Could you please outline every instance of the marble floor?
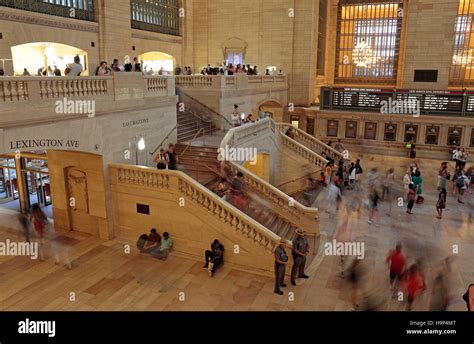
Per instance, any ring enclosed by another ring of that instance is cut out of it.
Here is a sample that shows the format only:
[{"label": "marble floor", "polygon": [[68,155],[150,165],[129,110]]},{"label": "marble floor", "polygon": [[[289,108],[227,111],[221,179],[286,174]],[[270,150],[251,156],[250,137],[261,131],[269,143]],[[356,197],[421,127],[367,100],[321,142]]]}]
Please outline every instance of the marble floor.
[{"label": "marble floor", "polygon": [[[273,278],[242,271],[226,265],[213,278],[209,278],[202,262],[193,260],[173,254],[164,262],[140,255],[134,249],[134,244],[117,239],[106,241],[75,232],[58,233],[58,240],[73,262],[73,270],[68,270],[63,264],[55,265],[52,257],[43,262],[25,257],[0,257],[0,310],[112,310],[185,311],[200,310],[261,311],[351,311],[351,287],[340,275],[341,267],[340,257],[325,256],[308,280],[298,281],[297,287],[287,286],[284,297],[273,293]],[[415,207],[413,215],[405,214],[405,208],[397,205],[397,193],[391,201],[381,202],[378,217],[373,225],[367,224],[367,210],[363,211],[360,217],[354,216],[349,219],[358,240],[365,243],[366,256],[363,262],[367,275],[359,297],[360,302],[376,293],[383,302],[381,310],[404,310],[405,303],[390,298],[385,255],[399,240],[403,243],[409,263],[422,257],[427,289],[414,304],[413,310],[427,310],[430,300],[432,280],[442,259],[454,255],[454,262],[450,274],[450,310],[466,310],[461,296],[469,284],[474,282],[474,225],[468,222],[467,205],[460,205],[450,194],[444,219],[436,219],[436,177],[439,161],[419,160],[419,166],[425,173],[425,204]],[[396,168],[398,185],[408,164],[408,159],[377,156],[368,158],[362,155],[362,162],[366,173],[374,166],[382,167],[384,171],[390,167]],[[15,213],[6,209],[0,209],[0,241],[20,240],[20,232]],[[321,230],[326,240],[331,240],[342,216],[334,214],[334,209],[325,210],[323,191],[315,204],[321,208]],[[359,194],[350,191],[343,194],[346,201]],[[128,255],[123,248],[127,243],[133,247]],[[457,245],[458,253],[453,255],[453,245]]]}]

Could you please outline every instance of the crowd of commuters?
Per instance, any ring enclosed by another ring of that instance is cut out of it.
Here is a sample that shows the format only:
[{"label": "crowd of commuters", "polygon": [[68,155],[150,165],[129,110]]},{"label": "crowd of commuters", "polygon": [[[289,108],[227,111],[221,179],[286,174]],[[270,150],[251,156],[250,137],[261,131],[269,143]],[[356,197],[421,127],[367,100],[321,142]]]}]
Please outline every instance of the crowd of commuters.
[{"label": "crowd of commuters", "polygon": [[[166,70],[162,66],[157,72],[151,67],[143,66],[143,62],[140,62],[136,56],[132,61],[126,61],[122,65],[118,59],[114,59],[110,65],[105,61],[101,61],[94,74],[96,76],[106,76],[111,75],[115,72],[139,72],[145,75],[169,75],[173,73],[175,76],[190,75],[194,75],[191,66],[185,66],[184,69],[178,64],[174,67],[174,70]],[[257,66],[246,65],[239,64],[235,65],[225,63],[219,66],[213,67],[210,64],[201,70],[201,75],[234,75],[238,74],[251,75],[259,75],[259,71]],[[73,62],[67,64],[63,72],[56,66],[40,67],[36,72],[35,76],[80,76],[84,69],[78,54],[73,58]],[[283,75],[282,69],[278,71],[274,70],[266,69],[264,75]],[[27,68],[24,68],[22,76],[33,76]],[[4,70],[0,68],[0,77],[5,74]]]},{"label": "crowd of commuters", "polygon": [[[426,203],[425,196],[427,187],[424,178],[425,174],[413,158],[403,177],[398,180],[395,168],[388,168],[379,176],[377,168],[371,168],[362,181],[363,170],[359,159],[351,163],[347,172],[349,181],[346,188],[344,163],[342,159],[337,164],[329,162],[321,175],[319,183],[327,187],[326,203],[329,211],[336,210],[337,225],[334,237],[337,241],[354,242],[356,237],[355,228],[365,206],[368,216],[368,223],[372,225],[377,222],[379,201],[388,201],[389,209],[387,216],[391,213],[392,203],[400,206],[406,202],[406,212],[413,215],[415,206],[421,207]],[[426,279],[428,269],[420,257],[407,258],[400,243],[395,249],[390,251],[386,260],[388,265],[391,290],[393,297],[406,303],[406,310],[411,310],[415,301],[425,292],[429,290],[430,294],[429,311],[446,311],[456,295],[452,295],[453,290],[451,268],[453,259],[447,258],[432,268],[431,273],[434,277],[428,290]],[[472,181],[472,166],[468,167],[467,154],[461,149],[456,149],[453,153],[454,165],[444,161],[439,168],[437,189],[439,194],[436,204],[438,219],[442,218],[443,211],[449,203],[447,185],[448,181],[452,182],[452,193],[460,204],[464,204],[466,196],[471,193]],[[380,285],[369,290],[360,291],[362,282],[368,280],[366,265],[356,258],[345,268],[343,256],[341,259],[343,272],[351,288],[351,301],[354,309],[369,310],[378,310],[385,309],[384,292]],[[467,201],[468,220],[472,222],[474,207],[473,198],[470,194]],[[474,289],[470,287],[464,298],[466,302],[472,298],[468,291]],[[399,198],[401,188],[403,197]],[[349,191],[355,188],[355,192]]]}]

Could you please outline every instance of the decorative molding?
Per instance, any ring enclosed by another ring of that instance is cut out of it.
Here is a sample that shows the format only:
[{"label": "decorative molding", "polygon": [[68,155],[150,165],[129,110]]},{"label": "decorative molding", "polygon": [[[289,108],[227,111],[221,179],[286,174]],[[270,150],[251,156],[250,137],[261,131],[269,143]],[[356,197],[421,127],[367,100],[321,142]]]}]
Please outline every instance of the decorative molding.
[{"label": "decorative molding", "polygon": [[[25,11],[18,10],[19,13],[15,13],[7,11],[6,12],[2,6],[2,11],[0,11],[0,20],[25,23],[29,24],[60,28],[70,30],[99,33],[98,23],[92,23],[88,25],[76,19],[69,19],[67,18],[51,16],[39,13],[36,13],[29,15],[28,12],[24,13]],[[50,17],[54,17],[56,19],[49,19]],[[64,22],[72,20],[75,22]],[[61,21],[62,18],[66,21]]]},{"label": "decorative molding", "polygon": [[159,36],[153,35],[153,32],[150,32],[150,34],[147,34],[135,32],[133,31],[137,29],[133,29],[132,34],[132,38],[157,41],[168,43],[173,43],[182,44],[182,37],[176,39],[172,38],[169,38],[161,36],[164,34],[159,34],[160,36]]}]

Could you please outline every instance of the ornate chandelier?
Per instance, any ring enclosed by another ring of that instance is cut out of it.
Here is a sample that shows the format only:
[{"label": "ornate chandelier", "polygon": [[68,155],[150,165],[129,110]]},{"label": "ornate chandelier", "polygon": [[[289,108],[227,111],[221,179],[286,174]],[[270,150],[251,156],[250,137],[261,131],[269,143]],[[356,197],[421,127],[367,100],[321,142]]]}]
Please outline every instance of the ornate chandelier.
[{"label": "ornate chandelier", "polygon": [[359,67],[369,67],[377,62],[377,58],[374,54],[372,48],[366,43],[364,39],[357,43],[352,52],[353,61],[356,66]]},{"label": "ornate chandelier", "polygon": [[473,55],[472,50],[468,50],[466,51],[461,51],[460,53],[453,56],[453,64],[456,65],[468,65],[472,63],[473,59]]}]

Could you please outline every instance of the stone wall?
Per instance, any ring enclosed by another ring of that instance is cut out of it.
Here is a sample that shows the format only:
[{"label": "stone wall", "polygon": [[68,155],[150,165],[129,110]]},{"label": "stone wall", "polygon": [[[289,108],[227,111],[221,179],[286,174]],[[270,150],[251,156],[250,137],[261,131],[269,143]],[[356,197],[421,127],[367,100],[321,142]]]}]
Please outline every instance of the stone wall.
[{"label": "stone wall", "polygon": [[[410,0],[408,4],[408,8],[406,12],[407,28],[403,69],[398,70],[403,74],[402,88],[430,89],[447,89],[449,80],[449,70],[452,62],[453,46],[453,38],[459,0]],[[414,69],[431,70],[438,70],[438,82],[434,83],[426,83],[414,82]]]},{"label": "stone wall", "polygon": [[260,74],[264,74],[267,67],[275,66],[286,74],[290,76],[291,94],[289,101],[299,105],[309,105],[313,100],[314,78],[316,65],[315,54],[315,49],[317,45],[317,38],[316,31],[318,2],[311,0],[301,0],[297,1],[285,0],[268,1],[264,0],[245,0],[237,2],[221,1],[193,0],[194,48],[194,68],[199,70],[208,64],[215,65],[220,64],[225,60],[224,47],[228,46],[237,45],[239,41],[247,46],[244,58],[244,63],[258,66]]}]

